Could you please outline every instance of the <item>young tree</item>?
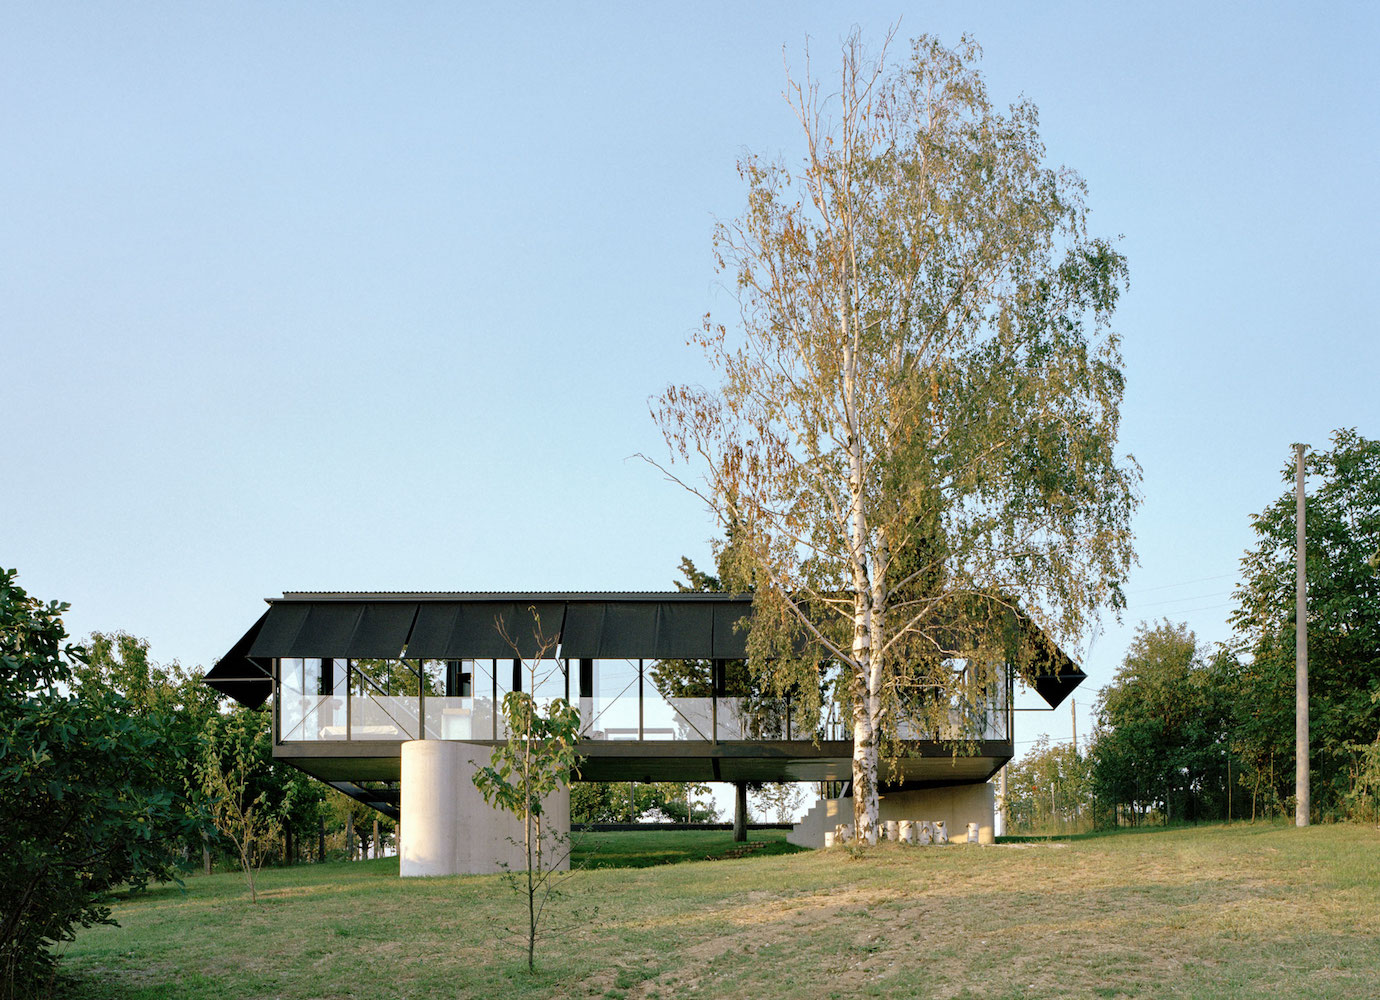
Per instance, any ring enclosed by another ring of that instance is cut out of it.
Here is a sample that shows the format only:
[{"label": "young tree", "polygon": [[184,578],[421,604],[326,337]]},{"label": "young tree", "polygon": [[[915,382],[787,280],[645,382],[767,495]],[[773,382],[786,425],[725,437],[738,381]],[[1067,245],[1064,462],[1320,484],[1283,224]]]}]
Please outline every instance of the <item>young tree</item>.
[{"label": "young tree", "polygon": [[[1312,805],[1321,813],[1343,811],[1361,767],[1359,747],[1372,743],[1380,726],[1380,577],[1370,562],[1380,548],[1380,441],[1363,438],[1353,428],[1334,431],[1331,448],[1307,454],[1304,471],[1315,480],[1306,501],[1306,560]],[[1251,778],[1284,802],[1293,795],[1295,647],[1295,530],[1294,463],[1290,461],[1283,476],[1291,488],[1252,521],[1258,542],[1242,559],[1243,580],[1232,619],[1238,638],[1238,651],[1249,661],[1240,678],[1238,744],[1255,769]]]},{"label": "young tree", "polygon": [[256,875],[273,849],[282,829],[279,816],[275,815],[268,779],[270,767],[265,765],[265,756],[271,757],[271,740],[264,711],[237,707],[234,711],[214,719],[205,732],[203,750],[198,769],[201,788],[207,797],[215,829],[233,845],[253,902],[257,903]]},{"label": "young tree", "polygon": [[[564,699],[555,699],[543,709],[527,690],[507,692],[501,706],[508,733],[507,742],[494,747],[490,764],[476,772],[473,782],[488,803],[522,820],[525,869],[521,876],[521,887],[526,897],[528,917],[527,952],[529,972],[535,972],[534,956],[539,922],[555,887],[554,878],[558,866],[569,853],[569,844],[554,831],[543,829],[543,803],[551,793],[568,783],[582,760],[576,751],[581,725],[579,711]],[[543,635],[540,621],[533,609],[537,650],[532,659],[523,658],[529,679],[528,690],[534,690],[538,663],[554,652],[556,643]],[[516,653],[521,654],[521,647],[505,632]]]},{"label": "young tree", "polygon": [[745,215],[717,228],[716,259],[736,287],[740,318],[734,331],[707,316],[697,341],[723,380],[718,390],[672,385],[652,405],[673,457],[704,471],[703,485],[669,473],[700,495],[735,533],[731,573],[757,581],[750,651],[753,668],[773,690],[799,689],[803,714],[817,695],[818,662],[831,658],[844,668],[854,744],[853,777],[858,838],[875,839],[879,758],[901,715],[949,705],[949,694],[985,691],[1012,650],[1011,623],[1020,608],[1058,642],[1075,641],[1104,604],[1122,605],[1120,586],[1133,559],[1129,521],[1136,502],[1137,466],[1114,455],[1123,382],[1118,340],[1107,327],[1127,272],[1120,253],[1085,230],[1084,183],[1074,172],[1045,166],[1034,105],[1021,101],[1004,114],[992,108],[970,39],[953,50],[921,37],[896,70],[866,59],[856,34],[845,44],[838,92],[826,100],[816,79],[787,83],[806,149],[798,168],[748,155],[739,165],[749,191]]}]

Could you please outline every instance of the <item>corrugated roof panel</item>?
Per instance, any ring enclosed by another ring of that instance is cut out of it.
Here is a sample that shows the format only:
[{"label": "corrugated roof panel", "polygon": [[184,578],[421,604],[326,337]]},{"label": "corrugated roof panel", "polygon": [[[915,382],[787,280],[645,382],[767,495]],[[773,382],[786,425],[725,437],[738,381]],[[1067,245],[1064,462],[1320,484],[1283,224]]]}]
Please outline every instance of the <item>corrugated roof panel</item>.
[{"label": "corrugated roof panel", "polygon": [[500,602],[450,601],[421,603],[406,654],[408,658],[437,659],[532,657],[542,654],[554,656],[565,626],[566,606],[559,602],[533,600]]}]

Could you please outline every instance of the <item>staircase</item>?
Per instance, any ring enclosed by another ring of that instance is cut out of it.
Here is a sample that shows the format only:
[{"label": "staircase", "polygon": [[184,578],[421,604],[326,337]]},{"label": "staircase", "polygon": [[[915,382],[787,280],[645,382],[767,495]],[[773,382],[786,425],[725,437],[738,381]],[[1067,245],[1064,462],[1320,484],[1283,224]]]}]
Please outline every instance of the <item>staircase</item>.
[{"label": "staircase", "polygon": [[853,801],[851,797],[834,799],[819,798],[787,836],[787,841],[798,846],[818,849],[824,847],[824,833],[841,823],[851,823],[853,816]]}]

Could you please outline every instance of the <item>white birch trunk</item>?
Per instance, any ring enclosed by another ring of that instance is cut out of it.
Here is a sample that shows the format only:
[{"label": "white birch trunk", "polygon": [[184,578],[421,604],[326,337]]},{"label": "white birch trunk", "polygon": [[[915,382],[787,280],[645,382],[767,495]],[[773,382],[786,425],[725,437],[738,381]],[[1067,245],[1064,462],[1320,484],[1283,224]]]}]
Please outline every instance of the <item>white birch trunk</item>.
[{"label": "white birch trunk", "polygon": [[852,650],[856,673],[853,721],[853,778],[854,826],[858,843],[875,843],[875,828],[878,812],[878,800],[875,782],[877,753],[876,736],[871,708],[871,641],[872,637],[870,595],[865,589],[855,591],[854,635]]},{"label": "white birch trunk", "polygon": [[853,776],[855,835],[859,844],[876,844],[879,802],[876,784],[878,756],[877,733],[880,675],[873,587],[870,580],[868,553],[869,532],[864,502],[865,476],[861,429],[857,401],[857,377],[856,354],[851,344],[844,342],[843,411],[848,424],[848,447],[850,510],[849,538],[855,598],[852,654],[855,676]]}]

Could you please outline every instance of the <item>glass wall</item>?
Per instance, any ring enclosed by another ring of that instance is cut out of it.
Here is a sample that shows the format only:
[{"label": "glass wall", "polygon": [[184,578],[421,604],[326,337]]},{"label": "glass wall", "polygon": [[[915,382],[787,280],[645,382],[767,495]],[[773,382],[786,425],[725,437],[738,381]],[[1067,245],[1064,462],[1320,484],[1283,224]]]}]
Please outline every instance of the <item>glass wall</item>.
[{"label": "glass wall", "polygon": [[713,676],[712,662],[704,660],[650,660],[644,662],[644,738],[707,741],[713,739],[714,704],[711,696]]},{"label": "glass wall", "polygon": [[420,698],[421,682],[417,661],[381,659],[358,659],[350,661],[349,738],[353,740],[376,740],[387,741],[417,739],[420,733]]},{"label": "glass wall", "polygon": [[567,697],[567,685],[564,661],[554,659],[524,660],[507,658],[491,661],[482,681],[492,684],[494,713],[495,739],[507,739],[508,731],[502,709],[504,697],[513,690],[522,690],[532,695],[540,711],[548,710],[552,701]]},{"label": "glass wall", "polygon": [[937,702],[938,690],[932,698],[919,697],[908,712],[905,705],[898,714],[898,736],[905,740],[940,741],[967,741],[972,740],[1005,741],[1010,739],[1009,674],[1005,667],[990,668],[956,659],[952,666],[955,676],[945,698]]},{"label": "glass wall", "polygon": [[[462,740],[492,738],[491,717],[487,710],[481,715],[475,690],[477,673],[475,660],[426,660],[421,662],[424,696],[421,707],[424,723],[424,738]],[[486,697],[481,704],[487,708],[490,700]],[[485,723],[481,729],[481,718]]]},{"label": "glass wall", "polygon": [[[791,719],[789,699],[765,697],[730,697],[718,699],[718,738],[732,740],[759,740],[778,741],[790,739],[795,735],[790,727]],[[812,735],[800,734],[800,738],[810,739]]]},{"label": "glass wall", "polygon": [[[508,736],[496,707],[515,682],[532,694],[543,711],[557,698],[568,698],[581,712],[582,738],[594,740],[709,741],[851,740],[851,714],[844,705],[826,704],[818,723],[807,726],[790,699],[750,693],[753,686],[742,661],[603,660],[518,662],[508,659],[413,660],[285,658],[278,661],[280,741],[451,739],[489,741]],[[1009,676],[1004,669],[978,671],[955,660],[956,685],[941,704],[921,692],[897,710],[899,736],[906,741],[1008,740],[1010,731]]]},{"label": "glass wall", "polygon": [[582,738],[600,740],[637,740],[639,732],[639,661],[622,659],[593,660],[593,687],[591,693],[580,698]]},{"label": "glass wall", "polygon": [[345,661],[315,658],[293,658],[279,660],[280,682],[280,739],[287,741],[308,741],[346,739],[345,701],[347,688]]}]

